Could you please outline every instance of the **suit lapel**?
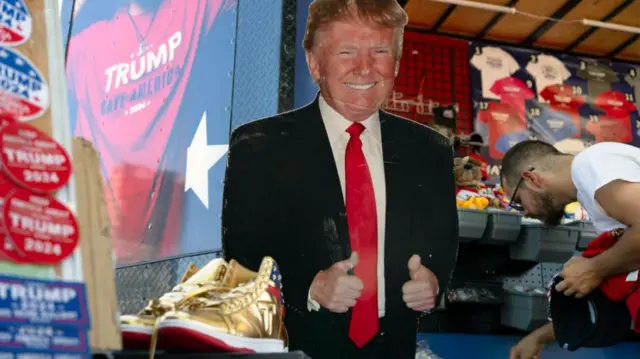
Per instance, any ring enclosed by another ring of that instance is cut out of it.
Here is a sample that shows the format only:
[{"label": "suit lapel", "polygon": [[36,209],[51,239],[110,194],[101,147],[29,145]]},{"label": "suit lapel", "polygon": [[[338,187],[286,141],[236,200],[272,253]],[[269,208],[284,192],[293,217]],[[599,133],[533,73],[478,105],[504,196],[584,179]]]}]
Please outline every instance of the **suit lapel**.
[{"label": "suit lapel", "polygon": [[319,213],[313,214],[323,219],[324,235],[328,251],[332,262],[340,261],[349,257],[351,252],[346,217],[346,213],[339,176],[328,136],[319,109],[318,96],[315,101],[306,107],[300,118],[298,129],[300,133],[295,137],[300,139],[299,148],[304,149],[296,154],[299,159],[299,169],[305,173],[304,180],[300,185],[305,186],[301,191],[309,194],[308,200],[320,206]]}]

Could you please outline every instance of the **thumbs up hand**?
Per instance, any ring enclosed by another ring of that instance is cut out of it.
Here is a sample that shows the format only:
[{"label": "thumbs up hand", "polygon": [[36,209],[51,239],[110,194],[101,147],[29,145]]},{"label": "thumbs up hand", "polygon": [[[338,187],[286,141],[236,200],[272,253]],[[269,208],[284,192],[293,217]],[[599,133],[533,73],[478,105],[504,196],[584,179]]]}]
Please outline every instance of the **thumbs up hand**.
[{"label": "thumbs up hand", "polygon": [[350,274],[358,262],[358,255],[354,251],[349,259],[335,263],[328,269],[320,272],[316,275],[311,285],[310,294],[312,299],[319,303],[323,307],[332,312],[341,313],[347,312],[351,307],[355,306],[357,300],[361,295],[363,287],[363,282],[355,276]]},{"label": "thumbs up hand", "polygon": [[421,259],[419,255],[415,254],[408,261],[409,276],[410,280],[404,284],[402,288],[403,294],[403,299],[407,306],[412,309],[418,311],[423,311],[435,308],[438,289],[438,281],[434,273],[421,264]]}]

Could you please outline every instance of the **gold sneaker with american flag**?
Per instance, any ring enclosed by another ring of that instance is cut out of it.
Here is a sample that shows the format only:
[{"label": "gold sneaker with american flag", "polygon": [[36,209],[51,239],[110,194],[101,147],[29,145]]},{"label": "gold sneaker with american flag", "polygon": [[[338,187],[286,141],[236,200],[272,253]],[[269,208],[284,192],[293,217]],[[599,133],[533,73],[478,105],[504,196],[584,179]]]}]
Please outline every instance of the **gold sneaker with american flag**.
[{"label": "gold sneaker with american flag", "polygon": [[208,288],[215,285],[221,291],[226,292],[232,288],[223,287],[222,282],[226,275],[228,264],[222,259],[214,259],[201,269],[194,264],[190,264],[181,279],[178,285],[169,292],[156,299],[150,301],[149,304],[135,315],[121,315],[120,322],[124,349],[136,349],[147,350],[150,346],[154,327],[156,319],[168,311],[175,309],[182,299],[192,291],[205,286]]},{"label": "gold sneaker with american flag", "polygon": [[[224,294],[209,291],[204,287],[200,290],[191,293],[182,303],[180,309],[168,312],[158,319],[156,338],[158,348],[183,350],[201,352],[228,352],[271,353],[287,351],[288,341],[286,330],[284,326],[284,300],[282,294],[281,274],[273,257],[264,257],[258,272],[249,271],[234,260],[230,261],[226,277],[222,281],[227,286],[233,286],[232,290]],[[152,353],[156,346],[152,345]]]}]

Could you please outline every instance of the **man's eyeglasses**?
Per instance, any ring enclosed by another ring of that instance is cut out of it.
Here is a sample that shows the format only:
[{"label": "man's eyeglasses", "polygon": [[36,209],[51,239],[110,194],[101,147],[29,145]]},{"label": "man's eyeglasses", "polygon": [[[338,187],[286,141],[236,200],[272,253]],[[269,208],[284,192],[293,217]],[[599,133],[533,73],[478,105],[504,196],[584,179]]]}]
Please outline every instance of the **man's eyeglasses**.
[{"label": "man's eyeglasses", "polygon": [[[516,201],[516,196],[518,192],[518,191],[522,184],[524,179],[524,175],[521,175],[520,178],[515,187],[509,203],[509,206],[517,211],[522,212],[524,212],[524,208],[522,204],[518,201]],[[531,167],[527,170],[530,172],[534,171],[534,167]]]}]

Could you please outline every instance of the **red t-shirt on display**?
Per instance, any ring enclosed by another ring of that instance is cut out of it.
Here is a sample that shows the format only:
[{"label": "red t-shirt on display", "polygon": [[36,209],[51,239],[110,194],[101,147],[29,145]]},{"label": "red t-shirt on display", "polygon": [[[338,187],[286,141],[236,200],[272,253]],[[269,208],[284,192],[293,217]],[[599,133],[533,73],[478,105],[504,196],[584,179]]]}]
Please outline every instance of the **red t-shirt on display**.
[{"label": "red t-shirt on display", "polygon": [[505,77],[495,82],[491,88],[491,91],[500,97],[500,102],[510,105],[517,109],[521,117],[524,119],[526,115],[526,100],[532,99],[536,97],[535,93],[521,80],[513,77]]},{"label": "red t-shirt on display", "polygon": [[[145,13],[134,16],[129,16],[127,6],[122,7],[111,19],[94,23],[70,39],[67,66],[68,87],[77,104],[75,135],[90,140],[100,153],[107,207],[112,225],[111,232],[117,257],[126,262],[150,259],[144,252],[154,251],[156,257],[176,254],[179,246],[185,178],[179,179],[183,172],[187,154],[167,154],[167,148],[188,81],[200,40],[210,29],[225,0],[189,0],[179,2],[163,1],[155,13]],[[155,244],[149,243],[143,246],[142,239],[150,236],[154,237]],[[162,201],[162,210],[158,211],[157,201]]]},{"label": "red t-shirt on display", "polygon": [[507,136],[514,133],[526,130],[526,124],[525,120],[520,114],[520,112],[511,105],[493,101],[488,103],[488,109],[478,112],[478,120],[483,123],[487,124],[488,128],[489,144],[489,150],[490,156],[494,159],[501,159],[506,151],[498,149],[497,143],[503,136]]},{"label": "red t-shirt on display", "polygon": [[624,128],[624,131],[619,142],[628,143],[632,142],[632,123],[630,113],[636,110],[635,104],[627,99],[623,93],[616,91],[607,91],[600,94],[595,101],[595,105],[605,111],[606,118],[610,121],[615,121],[620,123],[620,126]]},{"label": "red t-shirt on display", "polygon": [[628,128],[622,121],[604,116],[597,116],[596,120],[591,120],[587,122],[585,129],[594,135],[596,143],[605,142],[625,142],[624,140],[630,137],[631,135]]},{"label": "red t-shirt on display", "polygon": [[584,96],[574,94],[573,90],[570,86],[556,84],[545,87],[539,95],[545,100],[549,102],[550,106],[553,110],[563,112],[569,115],[573,120],[576,126],[577,132],[574,136],[578,138],[581,137],[581,124],[579,110],[580,106],[584,105],[585,101]]}]

